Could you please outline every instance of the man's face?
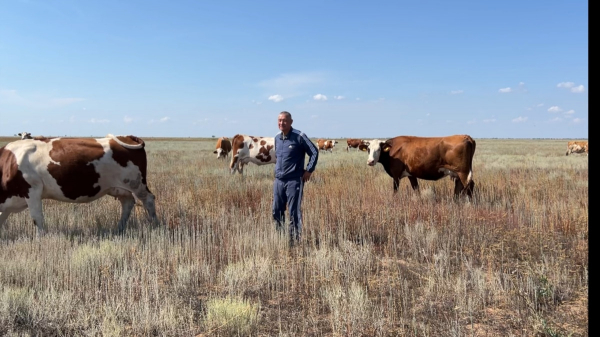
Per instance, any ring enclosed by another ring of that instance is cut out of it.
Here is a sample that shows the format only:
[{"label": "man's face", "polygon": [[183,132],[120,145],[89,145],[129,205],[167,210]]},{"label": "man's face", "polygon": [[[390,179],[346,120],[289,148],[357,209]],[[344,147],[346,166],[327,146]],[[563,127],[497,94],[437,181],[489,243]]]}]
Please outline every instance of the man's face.
[{"label": "man's face", "polygon": [[278,124],[279,130],[283,132],[285,134],[287,134],[291,128],[292,123],[293,121],[291,118],[284,114],[280,114],[278,117]]}]

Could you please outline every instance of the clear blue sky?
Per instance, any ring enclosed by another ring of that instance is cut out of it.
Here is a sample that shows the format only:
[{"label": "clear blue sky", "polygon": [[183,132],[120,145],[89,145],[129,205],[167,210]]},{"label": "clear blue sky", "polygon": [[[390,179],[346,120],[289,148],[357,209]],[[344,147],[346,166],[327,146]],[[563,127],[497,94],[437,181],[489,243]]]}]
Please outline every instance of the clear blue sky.
[{"label": "clear blue sky", "polygon": [[476,138],[588,138],[588,1],[562,1],[400,1],[157,1],[3,0],[0,11],[0,135],[7,137],[26,130],[34,135],[103,136],[108,133],[153,137],[189,137],[232,136],[239,133],[270,137],[277,133],[277,114],[284,109],[292,113],[295,126],[310,137],[339,138],[371,138],[401,135],[436,136],[467,133]]}]

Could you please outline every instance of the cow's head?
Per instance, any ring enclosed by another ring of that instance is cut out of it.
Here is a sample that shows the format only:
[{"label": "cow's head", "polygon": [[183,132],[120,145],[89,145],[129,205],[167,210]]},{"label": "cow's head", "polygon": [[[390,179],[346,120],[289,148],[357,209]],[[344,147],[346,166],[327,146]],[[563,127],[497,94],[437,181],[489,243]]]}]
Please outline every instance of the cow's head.
[{"label": "cow's head", "polygon": [[212,153],[217,154],[217,158],[219,159],[220,158],[225,158],[226,156],[226,155],[225,151],[221,148],[220,147],[218,148]]},{"label": "cow's head", "polygon": [[31,134],[32,133],[26,132],[23,132],[16,134],[21,137],[22,141],[24,139],[32,139]]},{"label": "cow's head", "polygon": [[374,166],[379,160],[380,156],[382,152],[388,152],[391,147],[391,143],[381,140],[376,139],[366,142],[366,141],[359,145],[359,149],[363,151],[368,151],[368,157],[367,164],[370,166]]}]

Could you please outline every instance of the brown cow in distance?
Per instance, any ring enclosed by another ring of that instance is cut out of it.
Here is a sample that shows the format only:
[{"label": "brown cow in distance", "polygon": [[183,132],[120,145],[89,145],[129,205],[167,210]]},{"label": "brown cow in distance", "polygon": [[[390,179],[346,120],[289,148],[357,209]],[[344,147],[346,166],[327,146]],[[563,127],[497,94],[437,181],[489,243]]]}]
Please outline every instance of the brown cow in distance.
[{"label": "brown cow in distance", "polygon": [[584,153],[588,154],[588,146],[589,146],[587,141],[569,141],[568,144],[567,149],[566,156],[573,153]]},{"label": "brown cow in distance", "polygon": [[401,177],[408,177],[414,191],[419,189],[418,179],[437,181],[445,176],[450,176],[455,182],[454,195],[458,196],[465,193],[471,199],[475,184],[473,180],[472,162],[477,142],[468,135],[454,135],[443,137],[428,137],[400,136],[385,140],[371,140],[368,145],[361,145],[360,149],[369,153],[367,164],[372,167],[378,162],[382,164],[385,170],[393,179],[394,194],[398,190]]},{"label": "brown cow in distance", "polygon": [[72,203],[88,203],[109,194],[121,202],[122,210],[118,226],[119,232],[123,231],[137,199],[142,202],[151,220],[157,221],[155,206],[155,197],[150,191],[147,185],[147,163],[144,140],[134,136],[116,136],[108,134],[105,138],[39,138],[13,141],[0,148],[0,228],[11,213],[18,213],[28,208],[32,219],[40,235],[46,232],[42,203],[43,198]]},{"label": "brown cow in distance", "polygon": [[337,141],[333,140],[318,139],[317,142],[317,144],[319,151],[328,151],[332,153],[333,148],[334,148],[336,143],[338,143]]},{"label": "brown cow in distance", "polygon": [[356,139],[351,138],[347,139],[347,147],[346,149],[348,152],[349,148],[353,148],[357,149],[357,151],[359,150],[359,146],[362,145],[368,145],[361,139]]},{"label": "brown cow in distance", "polygon": [[226,158],[229,156],[229,152],[232,150],[232,146],[230,140],[226,137],[221,137],[217,140],[216,149],[216,150],[212,152],[217,155],[217,159]]}]

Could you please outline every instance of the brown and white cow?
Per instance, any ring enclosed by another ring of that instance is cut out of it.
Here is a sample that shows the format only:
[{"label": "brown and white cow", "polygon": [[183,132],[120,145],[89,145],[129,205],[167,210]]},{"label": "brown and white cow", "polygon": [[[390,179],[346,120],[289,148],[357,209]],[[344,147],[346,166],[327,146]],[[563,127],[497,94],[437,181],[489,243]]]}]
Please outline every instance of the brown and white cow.
[{"label": "brown and white cow", "polygon": [[222,158],[224,159],[228,157],[229,156],[229,152],[231,152],[232,146],[230,141],[229,138],[225,137],[221,137],[217,140],[216,149],[213,153],[216,154],[218,159]]},{"label": "brown and white cow", "polygon": [[233,174],[237,170],[241,175],[245,164],[252,163],[259,165],[274,164],[276,161],[274,144],[275,145],[274,137],[259,137],[237,134],[232,138],[232,158],[230,164],[231,173]]},{"label": "brown and white cow", "polygon": [[32,138],[31,133],[27,132],[22,132],[17,134],[22,140],[25,139],[33,139],[33,136]]},{"label": "brown and white cow", "polygon": [[14,141],[0,148],[0,228],[10,214],[20,212],[28,208],[39,235],[45,234],[46,229],[42,207],[42,199],[50,199],[74,203],[87,203],[106,195],[113,196],[121,202],[122,211],[118,226],[119,233],[123,231],[137,198],[142,202],[151,220],[156,221],[155,198],[147,186],[146,176],[147,164],[144,140],[134,136],[114,136],[109,134],[104,138],[97,139],[89,138],[41,138]]},{"label": "brown and white cow", "polygon": [[588,154],[588,146],[589,146],[587,141],[569,141],[568,144],[567,149],[566,156],[573,153],[584,153]]},{"label": "brown and white cow", "polygon": [[334,148],[336,143],[338,143],[337,141],[333,140],[318,139],[317,142],[317,144],[319,151],[327,151],[332,152],[333,148]]},{"label": "brown and white cow", "polygon": [[443,137],[428,137],[400,136],[385,140],[371,140],[368,145],[361,145],[360,149],[369,153],[367,164],[372,167],[378,162],[382,164],[385,170],[393,179],[394,194],[398,190],[401,177],[408,177],[413,190],[418,190],[418,179],[431,180],[435,181],[445,176],[450,176],[455,182],[454,194],[457,196],[464,193],[471,199],[475,184],[473,180],[472,162],[476,146],[476,141],[467,135],[455,135]]},{"label": "brown and white cow", "polygon": [[347,139],[347,146],[346,150],[348,151],[351,148],[355,148],[358,152],[360,144],[361,145],[368,145],[361,139],[356,139],[351,138]]}]

